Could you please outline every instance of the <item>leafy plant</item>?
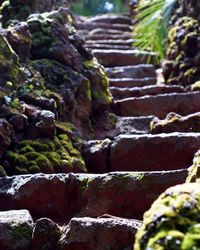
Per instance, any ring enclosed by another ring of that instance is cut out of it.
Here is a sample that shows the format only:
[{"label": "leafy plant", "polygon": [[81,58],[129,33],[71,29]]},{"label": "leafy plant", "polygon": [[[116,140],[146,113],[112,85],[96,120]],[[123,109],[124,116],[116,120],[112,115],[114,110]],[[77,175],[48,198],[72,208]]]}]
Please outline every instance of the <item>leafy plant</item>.
[{"label": "leafy plant", "polygon": [[155,58],[156,62],[159,62],[160,59],[164,58],[167,42],[167,31],[170,18],[171,17],[173,8],[177,0],[141,0],[138,5],[136,9],[136,17],[137,23],[134,29],[133,36],[136,40],[133,45],[143,50],[153,51],[157,53],[157,56]]}]

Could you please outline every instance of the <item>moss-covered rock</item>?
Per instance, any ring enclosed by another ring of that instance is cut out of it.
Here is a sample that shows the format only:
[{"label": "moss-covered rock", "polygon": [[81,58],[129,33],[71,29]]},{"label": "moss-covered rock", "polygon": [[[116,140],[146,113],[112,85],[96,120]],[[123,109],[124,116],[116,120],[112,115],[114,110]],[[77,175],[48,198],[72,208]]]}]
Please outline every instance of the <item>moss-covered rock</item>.
[{"label": "moss-covered rock", "polygon": [[198,20],[188,16],[183,16],[179,18],[175,22],[171,27],[168,34],[168,39],[169,43],[166,55],[168,61],[164,61],[163,66],[163,71],[165,79],[168,84],[180,84],[185,86],[193,84],[200,79],[199,56],[200,58],[199,49],[199,43],[200,35],[199,22]]},{"label": "moss-covered rock", "polygon": [[[108,86],[109,88],[109,81],[107,76],[102,65],[100,65],[95,57],[91,60],[85,61],[82,63],[87,70],[88,68],[87,75],[90,80],[91,84],[91,88],[92,100],[93,110],[96,112],[103,110],[105,110],[111,103],[112,98]],[[90,94],[89,92],[88,95]]]},{"label": "moss-covered rock", "polygon": [[[8,122],[2,129],[0,135],[2,141],[0,145],[0,163],[3,167],[2,175],[37,173],[86,172],[86,167],[80,152],[81,140],[94,137],[93,131],[98,121],[98,116],[102,117],[108,114],[107,110],[111,102],[111,97],[108,87],[108,81],[104,69],[87,49],[73,26],[74,19],[69,10],[65,8],[57,8],[61,3],[64,4],[68,1],[49,1],[7,0],[1,5],[2,23],[4,28],[1,33],[0,38],[0,85],[1,89],[0,98],[0,118]],[[114,119],[112,115],[108,119],[114,126]]]},{"label": "moss-covered rock", "polygon": [[149,249],[156,250],[179,250],[200,249],[200,235],[198,234],[199,230],[200,214],[200,183],[192,183],[190,184],[186,184],[180,185],[170,188],[163,193],[153,204],[149,211],[145,213],[142,227],[138,231],[136,235],[136,241],[134,246],[134,250],[145,250]]},{"label": "moss-covered rock", "polygon": [[[20,68],[19,61],[18,57],[11,47],[6,38],[2,35],[0,35],[0,85],[8,90],[9,90],[11,86],[11,90],[13,89],[15,85],[19,83],[20,79]],[[11,84],[6,84],[9,82]]]},{"label": "moss-covered rock", "polygon": [[21,141],[16,149],[12,151],[8,151],[6,154],[5,161],[9,163],[12,168],[8,168],[8,175],[16,174],[20,174],[37,173],[41,172],[47,174],[52,173],[58,173],[65,172],[63,173],[74,172],[86,172],[86,168],[85,163],[80,153],[72,144],[69,138],[66,134],[62,134],[58,136],[51,139],[53,140],[48,139],[28,140]]},{"label": "moss-covered rock", "polygon": [[[30,1],[28,0],[6,0],[1,4],[2,22],[4,27],[8,25],[10,21],[14,20],[25,21],[28,16],[33,13],[37,13],[50,12],[51,10],[59,8],[60,6],[64,7],[68,7],[69,5],[67,1],[66,0],[62,1],[52,0],[41,1],[35,0]],[[68,19],[72,21],[73,21],[73,19],[70,13],[68,11]]]},{"label": "moss-covered rock", "polygon": [[187,183],[198,181],[196,180],[200,178],[200,151],[198,151],[195,155],[193,160],[193,164],[190,168],[189,166],[188,173],[188,178],[187,176],[186,182],[189,182]]},{"label": "moss-covered rock", "polygon": [[151,121],[150,126],[150,130],[152,134],[164,133],[179,132],[200,132],[200,113],[196,113],[186,116],[182,116],[178,114],[174,113],[169,113],[166,117],[165,119],[161,120],[157,118],[155,118]]}]

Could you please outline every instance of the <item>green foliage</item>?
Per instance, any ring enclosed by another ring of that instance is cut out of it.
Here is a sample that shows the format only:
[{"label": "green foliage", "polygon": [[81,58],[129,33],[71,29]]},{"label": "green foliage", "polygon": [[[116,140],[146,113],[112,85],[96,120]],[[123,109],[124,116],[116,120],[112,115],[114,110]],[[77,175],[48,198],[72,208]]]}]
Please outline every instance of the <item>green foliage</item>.
[{"label": "green foliage", "polygon": [[87,16],[92,15],[103,13],[109,13],[107,12],[118,13],[125,12],[127,11],[127,7],[126,6],[123,2],[122,0],[81,0],[83,1],[79,0],[78,1],[74,1],[74,2],[72,5],[73,11],[76,13]]},{"label": "green foliage", "polygon": [[172,12],[174,5],[178,0],[150,0],[152,1],[145,0],[141,0],[138,5],[136,18],[138,22],[135,27],[133,34],[134,39],[137,41],[133,45],[143,50],[153,51],[157,53],[157,57],[155,57],[156,62],[158,63],[160,59],[164,58],[167,42],[167,33],[168,25]]}]

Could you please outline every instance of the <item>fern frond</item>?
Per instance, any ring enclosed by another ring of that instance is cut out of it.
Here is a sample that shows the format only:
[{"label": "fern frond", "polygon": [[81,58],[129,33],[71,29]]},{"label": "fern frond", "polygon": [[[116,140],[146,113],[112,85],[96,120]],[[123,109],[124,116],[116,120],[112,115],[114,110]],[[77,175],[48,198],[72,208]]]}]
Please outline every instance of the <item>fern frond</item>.
[{"label": "fern frond", "polygon": [[144,50],[156,52],[157,56],[155,58],[157,64],[160,59],[164,58],[166,48],[167,40],[167,33],[168,25],[172,12],[174,5],[177,0],[141,0],[138,5],[137,10],[136,8],[137,13],[136,17],[137,23],[134,29],[133,38],[137,40],[134,42],[134,46],[142,50]]}]

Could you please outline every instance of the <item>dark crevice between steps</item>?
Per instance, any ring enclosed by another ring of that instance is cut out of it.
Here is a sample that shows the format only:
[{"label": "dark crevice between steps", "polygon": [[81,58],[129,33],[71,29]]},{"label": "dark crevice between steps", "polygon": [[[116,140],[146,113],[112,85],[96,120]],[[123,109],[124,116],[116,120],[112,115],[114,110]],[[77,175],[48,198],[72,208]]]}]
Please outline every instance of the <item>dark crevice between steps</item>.
[{"label": "dark crevice between steps", "polygon": [[111,140],[111,142],[108,146],[107,152],[106,163],[106,171],[107,173],[111,172],[111,147],[113,143],[113,140]]}]

